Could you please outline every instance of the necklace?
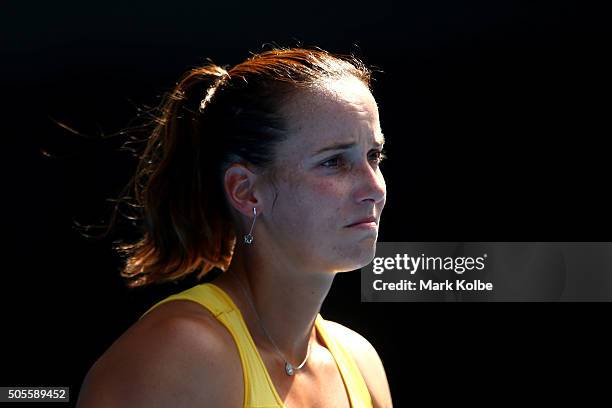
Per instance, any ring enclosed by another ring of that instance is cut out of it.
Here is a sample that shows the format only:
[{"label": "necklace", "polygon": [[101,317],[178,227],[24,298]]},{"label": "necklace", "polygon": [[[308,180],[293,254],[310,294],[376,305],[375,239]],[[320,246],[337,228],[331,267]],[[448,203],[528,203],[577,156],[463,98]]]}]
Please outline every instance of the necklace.
[{"label": "necklace", "polygon": [[296,366],[292,365],[284,356],[271,337],[265,328],[256,310],[255,306],[238,276],[232,271],[232,275],[234,276],[251,306],[260,325],[262,329],[274,347],[277,353],[282,359],[285,363],[285,371],[288,376],[294,375],[295,371],[301,369],[305,364],[310,354],[310,341],[308,344],[307,353],[305,358],[300,365]]}]

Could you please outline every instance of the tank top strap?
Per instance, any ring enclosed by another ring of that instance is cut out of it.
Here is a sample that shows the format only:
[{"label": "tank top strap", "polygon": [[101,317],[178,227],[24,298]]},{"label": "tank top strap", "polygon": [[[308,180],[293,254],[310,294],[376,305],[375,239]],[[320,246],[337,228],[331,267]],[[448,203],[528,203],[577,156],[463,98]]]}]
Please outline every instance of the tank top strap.
[{"label": "tank top strap", "polygon": [[350,400],[351,408],[372,408],[373,405],[370,394],[365,381],[357,364],[349,351],[338,339],[333,337],[328,331],[326,327],[325,319],[319,314],[314,322],[321,337],[335,360],[338,367]]},{"label": "tank top strap", "polygon": [[155,304],[144,313],[141,318],[157,306],[172,300],[190,300],[198,303],[209,310],[227,329],[231,334],[236,344],[241,359],[244,382],[245,408],[283,408],[282,400],[275,390],[273,383],[260,356],[239,310],[228,295],[219,287],[211,283],[206,283],[197,285],[179,293],[171,295]]}]

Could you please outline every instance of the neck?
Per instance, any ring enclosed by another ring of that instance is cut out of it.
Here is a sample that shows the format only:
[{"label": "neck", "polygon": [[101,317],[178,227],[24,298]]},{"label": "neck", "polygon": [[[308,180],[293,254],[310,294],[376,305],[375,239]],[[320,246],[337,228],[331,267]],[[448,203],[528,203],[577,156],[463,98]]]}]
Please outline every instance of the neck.
[{"label": "neck", "polygon": [[263,257],[259,257],[254,247],[248,249],[248,253],[237,247],[227,272],[212,282],[225,290],[240,310],[256,345],[261,349],[275,353],[276,349],[268,337],[270,337],[288,362],[297,366],[304,360],[310,341],[316,341],[315,320],[333,282],[334,274],[329,272],[318,272],[310,270],[296,270],[295,265],[287,265],[279,258],[267,255],[265,260],[276,260],[271,264],[266,264],[262,261]]}]

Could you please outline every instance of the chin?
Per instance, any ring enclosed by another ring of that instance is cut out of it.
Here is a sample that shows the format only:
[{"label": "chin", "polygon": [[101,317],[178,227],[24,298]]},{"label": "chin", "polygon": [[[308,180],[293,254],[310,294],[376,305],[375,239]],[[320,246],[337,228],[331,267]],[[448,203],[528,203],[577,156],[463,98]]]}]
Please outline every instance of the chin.
[{"label": "chin", "polygon": [[375,256],[376,250],[376,240],[372,243],[368,241],[361,241],[363,242],[352,247],[346,251],[346,255],[339,263],[341,266],[337,268],[337,272],[347,272],[359,269],[371,263]]}]

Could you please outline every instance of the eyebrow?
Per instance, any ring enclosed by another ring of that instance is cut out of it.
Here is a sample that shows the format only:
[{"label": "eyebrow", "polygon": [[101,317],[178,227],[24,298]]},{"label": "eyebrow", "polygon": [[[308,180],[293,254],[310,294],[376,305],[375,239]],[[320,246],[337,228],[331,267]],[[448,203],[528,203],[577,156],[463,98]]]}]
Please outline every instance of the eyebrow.
[{"label": "eyebrow", "polygon": [[[313,156],[315,156],[327,151],[336,150],[344,150],[349,149],[355,146],[357,144],[354,142],[348,142],[346,143],[340,142],[324,148],[320,149],[313,154]],[[381,134],[381,140],[379,143],[378,141],[374,143],[374,147],[381,147],[385,144],[385,140],[384,135]]]}]

